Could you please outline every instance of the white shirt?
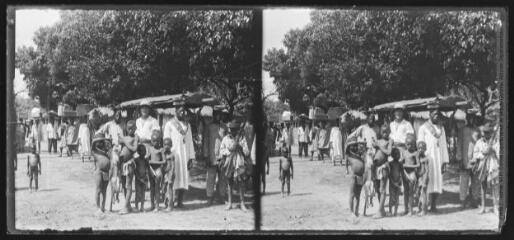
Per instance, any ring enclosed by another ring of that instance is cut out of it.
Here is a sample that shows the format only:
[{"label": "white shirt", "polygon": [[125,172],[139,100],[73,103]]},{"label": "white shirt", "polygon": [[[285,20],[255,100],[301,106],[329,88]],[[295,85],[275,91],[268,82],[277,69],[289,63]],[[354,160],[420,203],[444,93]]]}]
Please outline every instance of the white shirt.
[{"label": "white shirt", "polygon": [[475,143],[473,151],[473,157],[472,161],[475,162],[477,161],[475,160],[482,160],[484,159],[488,149],[489,149],[489,145],[485,139],[483,138],[481,138]]},{"label": "white shirt", "polygon": [[360,126],[355,130],[355,131],[348,136],[348,138],[351,138],[355,136],[358,138],[358,141],[365,141],[368,149],[373,149],[373,140],[377,140],[377,136],[375,130],[373,130],[368,124],[364,124]]},{"label": "white shirt", "polygon": [[406,138],[408,133],[414,134],[414,130],[410,122],[409,122],[404,119],[399,123],[396,121],[392,121],[390,124],[390,138],[394,141],[392,142],[401,143],[405,143]]},{"label": "white shirt", "polygon": [[56,131],[55,130],[53,124],[49,123],[47,123],[45,127],[45,129],[47,136],[48,139],[56,139],[57,137]]},{"label": "white shirt", "polygon": [[298,142],[304,143],[308,142],[308,134],[303,127],[299,127],[298,130]]},{"label": "white shirt", "polygon": [[135,133],[140,137],[138,138],[149,140],[151,139],[152,131],[155,129],[161,129],[157,120],[151,116],[149,116],[145,119],[141,118],[141,117],[136,120],[136,131]]},{"label": "white shirt", "polygon": [[110,121],[105,124],[100,127],[100,128],[95,134],[101,133],[105,134],[105,137],[112,140],[112,144],[114,145],[118,145],[120,143],[119,138],[119,136],[124,136],[121,126],[114,121]]}]

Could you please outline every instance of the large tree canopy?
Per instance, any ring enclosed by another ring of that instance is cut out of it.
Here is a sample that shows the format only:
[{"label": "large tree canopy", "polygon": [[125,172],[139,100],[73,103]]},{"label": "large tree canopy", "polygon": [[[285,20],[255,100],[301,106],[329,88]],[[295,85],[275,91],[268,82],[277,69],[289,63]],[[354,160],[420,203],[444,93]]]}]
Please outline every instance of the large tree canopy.
[{"label": "large tree canopy", "polygon": [[125,100],[141,97],[180,93],[202,89],[218,96],[222,102],[228,105],[231,111],[251,100],[252,90],[260,74],[260,53],[256,53],[259,40],[259,29],[255,29],[259,20],[252,11],[177,11],[155,10],[97,11],[63,11],[59,22],[53,26],[39,29],[34,38],[37,48],[23,47],[18,48],[16,54],[16,65],[24,76],[31,96],[41,96],[42,106],[47,106],[47,91],[56,91],[62,100],[73,105],[80,103],[92,103],[100,105],[115,104]]},{"label": "large tree canopy", "polygon": [[329,105],[337,105],[351,108],[370,107],[384,102],[446,94],[451,90],[465,93],[485,113],[488,86],[493,85],[498,73],[496,67],[499,62],[498,44],[501,26],[500,13],[491,11],[453,11],[449,12],[411,11],[387,11],[375,10],[371,11],[343,10],[316,10],[311,13],[311,21],[305,28],[291,30],[285,37],[283,41],[285,49],[271,49],[265,55],[263,65],[274,79],[280,99],[288,102],[293,111],[306,112],[306,108],[320,93],[324,93],[330,101]]}]

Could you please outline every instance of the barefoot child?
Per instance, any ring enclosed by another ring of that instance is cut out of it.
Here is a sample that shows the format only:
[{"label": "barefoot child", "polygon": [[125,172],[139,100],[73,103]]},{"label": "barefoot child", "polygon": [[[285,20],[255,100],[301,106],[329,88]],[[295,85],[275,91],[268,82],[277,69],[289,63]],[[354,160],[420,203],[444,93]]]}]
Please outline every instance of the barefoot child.
[{"label": "barefoot child", "polygon": [[31,193],[33,191],[32,184],[33,179],[35,183],[35,189],[37,192],[38,188],[38,174],[41,175],[41,164],[40,157],[36,150],[38,150],[37,149],[34,143],[33,143],[31,147],[32,151],[30,155],[27,156],[27,175],[29,178],[29,189]]},{"label": "barefoot child", "polygon": [[121,173],[121,184],[123,188],[125,197],[125,205],[121,213],[127,213],[131,211],[131,207],[130,202],[132,194],[132,183],[134,176],[134,172],[136,167],[135,162],[134,154],[137,150],[138,137],[135,135],[136,127],[135,120],[131,120],[127,122],[126,128],[128,135],[124,136],[118,136],[118,139],[120,139],[121,147],[120,157]]},{"label": "barefoot child", "polygon": [[405,143],[407,150],[404,151],[403,157],[401,161],[403,164],[403,175],[405,203],[405,214],[413,215],[413,211],[415,195],[417,187],[417,171],[420,165],[418,161],[418,153],[416,150],[416,143],[415,138],[413,134],[408,134]]},{"label": "barefoot child", "polygon": [[136,156],[134,160],[135,162],[135,208],[142,212],[144,211],[145,192],[148,181],[148,164],[145,158],[146,152],[146,148],[143,144],[137,146],[137,152]]},{"label": "barefoot child", "polygon": [[[97,206],[101,212],[105,211],[106,192],[109,181],[110,161],[110,155],[109,153],[110,149],[110,145],[105,142],[110,141],[105,138],[103,134],[97,134],[93,140],[92,145],[92,151],[93,157],[95,161],[95,172],[96,194],[96,202]],[[102,197],[102,200],[100,204],[100,197]]]},{"label": "barefoot child", "polygon": [[164,172],[165,176],[164,177],[163,192],[167,193],[166,194],[165,201],[166,211],[172,211],[174,206],[173,201],[173,188],[175,173],[175,154],[172,150],[172,140],[169,138],[165,138],[163,141],[164,148],[163,153],[165,161]]},{"label": "barefoot child", "polygon": [[158,211],[159,209],[159,200],[160,196],[161,184],[163,174],[162,172],[162,168],[165,162],[163,155],[163,151],[161,148],[159,143],[160,133],[159,131],[153,131],[151,138],[151,146],[149,147],[150,155],[149,168],[151,199],[151,210]]},{"label": "barefoot child", "polygon": [[418,215],[422,216],[426,215],[428,204],[428,198],[427,187],[429,179],[429,170],[428,161],[429,163],[428,156],[425,154],[426,150],[426,144],[423,140],[418,143],[418,162],[420,163],[420,167],[418,173],[418,193],[419,199],[418,203],[419,211]]},{"label": "barefoot child", "polygon": [[[388,163],[390,168],[389,185],[389,212],[394,216],[396,216],[399,202],[399,196],[401,191],[402,181],[402,167],[399,161],[400,157],[400,150],[397,148],[393,148],[391,154],[393,160]],[[394,207],[394,212],[392,211]]]},{"label": "barefoot child", "polygon": [[386,194],[386,187],[387,181],[389,177],[389,167],[387,159],[391,153],[393,142],[389,137],[390,130],[388,125],[383,125],[381,128],[378,140],[373,142],[373,146],[376,150],[373,160],[373,166],[375,177],[375,191],[379,199],[379,209],[378,214],[374,217],[379,218],[384,217],[386,214],[384,209]]},{"label": "barefoot child", "polygon": [[283,156],[279,159],[279,178],[281,181],[282,186],[281,189],[282,197],[284,197],[285,196],[284,191],[284,185],[287,184],[287,195],[290,195],[290,181],[293,177],[293,164],[292,159],[288,153],[288,149],[284,147],[282,151]]}]

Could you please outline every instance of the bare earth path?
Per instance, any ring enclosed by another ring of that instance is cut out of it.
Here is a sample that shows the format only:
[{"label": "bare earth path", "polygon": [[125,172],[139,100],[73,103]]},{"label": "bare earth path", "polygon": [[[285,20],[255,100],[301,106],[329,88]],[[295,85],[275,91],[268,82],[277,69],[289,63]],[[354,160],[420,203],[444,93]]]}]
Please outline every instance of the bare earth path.
[{"label": "bare earth path", "polygon": [[[115,203],[113,207],[113,213],[98,213],[94,202],[93,162],[83,162],[77,157],[72,159],[67,157],[61,158],[56,155],[43,152],[42,157],[42,174],[39,179],[39,192],[30,193],[28,189],[29,182],[26,173],[26,154],[18,154],[18,169],[15,174],[16,190],[15,194],[16,216],[16,229],[21,230],[42,230],[46,229],[59,230],[76,230],[80,228],[91,228],[95,230],[121,230],[125,229],[134,230],[142,229],[185,230],[254,230],[254,213],[251,207],[247,213],[237,209],[225,211],[223,205],[216,205],[208,207],[203,199],[205,192],[205,182],[193,182],[185,197],[185,209],[175,211],[170,213],[162,211],[156,213],[152,212],[134,213],[123,215],[118,214],[124,197],[120,195],[120,203]],[[149,194],[147,190],[145,207],[149,209]],[[110,200],[107,196],[106,209]],[[238,202],[233,206],[238,207]],[[248,208],[252,205],[247,203]]]},{"label": "bare earth path", "polygon": [[[267,186],[266,193],[262,199],[262,230],[373,230],[377,231],[386,230],[410,230],[414,229],[427,230],[490,230],[497,229],[499,221],[497,215],[493,213],[478,214],[478,209],[461,210],[459,206],[458,183],[458,175],[449,173],[445,175],[444,192],[439,201],[439,206],[440,213],[436,215],[428,215],[423,217],[411,216],[388,217],[380,219],[373,219],[372,215],[376,214],[378,207],[378,199],[374,198],[374,207],[368,209],[366,217],[362,217],[363,192],[361,196],[360,217],[354,220],[350,214],[348,199],[350,176],[346,174],[344,166],[335,166],[327,161],[323,163],[319,161],[309,161],[308,157],[302,159],[294,154],[298,152],[293,148],[293,158],[295,170],[294,178],[291,182],[291,195],[282,199],[280,192],[280,183],[278,179],[278,157],[270,158],[270,173],[267,177]],[[403,195],[401,198],[398,213],[403,212]],[[386,198],[386,211],[388,211],[387,202]],[[488,200],[488,206],[493,205]]]}]

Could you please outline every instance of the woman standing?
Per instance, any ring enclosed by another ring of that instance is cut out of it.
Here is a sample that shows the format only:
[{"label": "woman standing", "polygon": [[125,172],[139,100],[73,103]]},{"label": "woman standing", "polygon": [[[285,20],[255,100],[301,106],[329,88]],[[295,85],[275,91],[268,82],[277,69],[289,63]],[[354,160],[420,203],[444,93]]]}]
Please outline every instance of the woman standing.
[{"label": "woman standing", "polygon": [[81,156],[81,157],[88,156],[90,155],[91,147],[90,143],[91,143],[90,135],[90,131],[88,125],[86,124],[86,120],[84,117],[81,119],[81,123],[79,126],[78,140],[79,144],[79,152]]}]

